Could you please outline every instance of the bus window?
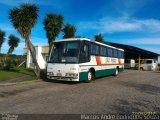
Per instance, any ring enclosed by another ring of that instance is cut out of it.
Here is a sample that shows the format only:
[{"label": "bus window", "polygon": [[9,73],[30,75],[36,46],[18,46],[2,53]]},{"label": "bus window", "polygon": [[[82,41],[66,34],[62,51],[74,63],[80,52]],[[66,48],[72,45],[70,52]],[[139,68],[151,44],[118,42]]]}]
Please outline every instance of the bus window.
[{"label": "bus window", "polygon": [[99,55],[99,46],[97,44],[95,48],[96,50],[95,54],[96,52],[96,55]]},{"label": "bus window", "polygon": [[121,51],[118,51],[118,58],[121,58],[122,56],[122,55]]},{"label": "bus window", "polygon": [[116,56],[117,58],[117,50],[114,49],[114,54],[113,52],[115,58]]},{"label": "bus window", "polygon": [[108,57],[112,57],[113,55],[112,48],[108,48]]},{"label": "bus window", "polygon": [[94,44],[91,44],[91,54],[94,55],[99,55],[99,46]]},{"label": "bus window", "polygon": [[107,53],[106,48],[106,47],[101,46],[100,49],[100,55],[105,56],[106,56],[106,51]]},{"label": "bus window", "polygon": [[118,51],[118,58],[124,58],[124,52],[120,51]]},{"label": "bus window", "polygon": [[91,53],[93,56],[95,53],[95,45],[93,44],[91,44],[91,49],[90,47]]}]

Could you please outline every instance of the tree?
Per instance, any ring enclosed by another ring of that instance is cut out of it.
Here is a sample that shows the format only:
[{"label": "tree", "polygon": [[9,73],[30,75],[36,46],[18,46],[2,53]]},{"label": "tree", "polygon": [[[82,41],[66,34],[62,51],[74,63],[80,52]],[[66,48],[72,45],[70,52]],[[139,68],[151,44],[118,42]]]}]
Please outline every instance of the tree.
[{"label": "tree", "polygon": [[26,45],[30,52],[33,59],[33,61],[35,65],[35,70],[34,70],[37,77],[38,78],[40,78],[40,68],[36,59],[36,52],[35,48],[31,42],[30,39],[31,30],[35,25],[35,24],[37,21],[38,16],[38,12],[39,10],[37,6],[33,4],[22,4],[18,7],[16,7],[12,9],[10,9],[9,15],[9,19],[10,19],[15,29],[20,33],[21,37],[25,39],[25,41]]},{"label": "tree", "polygon": [[8,44],[10,47],[8,50],[7,54],[6,55],[7,58],[11,53],[12,55],[12,53],[14,50],[18,45],[20,41],[20,39],[12,34],[9,36]]},{"label": "tree", "polygon": [[76,27],[70,24],[66,24],[63,29],[62,31],[64,32],[63,38],[71,38],[75,37]]},{"label": "tree", "polygon": [[1,54],[1,49],[3,42],[4,44],[5,38],[5,32],[1,30],[0,31],[0,52]]},{"label": "tree", "polygon": [[104,40],[102,34],[98,34],[93,37],[95,37],[95,41],[100,42],[104,42]]},{"label": "tree", "polygon": [[51,49],[51,45],[52,46],[54,41],[60,32],[61,32],[63,24],[63,16],[58,14],[47,14],[43,22],[45,31],[46,31],[46,35],[48,39],[49,48]]}]

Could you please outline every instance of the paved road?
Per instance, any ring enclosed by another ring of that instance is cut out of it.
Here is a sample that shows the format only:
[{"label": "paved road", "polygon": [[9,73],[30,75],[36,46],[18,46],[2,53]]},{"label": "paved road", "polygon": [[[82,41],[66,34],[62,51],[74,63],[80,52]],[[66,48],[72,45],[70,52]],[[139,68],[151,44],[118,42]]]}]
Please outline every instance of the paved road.
[{"label": "paved road", "polygon": [[140,111],[151,112],[160,111],[160,72],[143,71],[127,70],[116,77],[112,76],[97,79],[90,83],[81,83],[75,84],[63,82],[49,82],[41,81],[29,82],[25,84],[21,84],[9,85],[6,86],[0,85],[0,113],[13,113],[17,114],[24,113],[28,114],[29,113],[36,114],[45,113],[47,114],[52,113],[56,114],[57,113],[66,114],[75,113],[73,114],[94,113],[98,114],[107,113],[130,113],[136,111]]}]

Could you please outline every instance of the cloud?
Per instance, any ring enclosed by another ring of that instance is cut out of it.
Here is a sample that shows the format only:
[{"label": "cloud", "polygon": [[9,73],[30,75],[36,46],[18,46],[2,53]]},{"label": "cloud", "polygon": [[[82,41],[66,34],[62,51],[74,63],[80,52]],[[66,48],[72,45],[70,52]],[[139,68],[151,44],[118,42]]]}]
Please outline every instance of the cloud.
[{"label": "cloud", "polygon": [[145,6],[149,4],[150,4],[151,1],[149,0],[137,0],[139,1],[135,0],[124,0],[126,1],[120,0],[113,0],[112,5],[112,7],[114,7],[118,13],[119,13],[123,16],[131,16],[137,12]]},{"label": "cloud", "polygon": [[108,33],[125,32],[152,32],[150,33],[156,32],[160,32],[160,20],[154,19],[140,19],[125,17],[120,17],[118,18],[101,18],[100,20],[96,21],[86,21],[78,23],[78,27],[83,30],[97,30],[99,32],[104,33]]}]

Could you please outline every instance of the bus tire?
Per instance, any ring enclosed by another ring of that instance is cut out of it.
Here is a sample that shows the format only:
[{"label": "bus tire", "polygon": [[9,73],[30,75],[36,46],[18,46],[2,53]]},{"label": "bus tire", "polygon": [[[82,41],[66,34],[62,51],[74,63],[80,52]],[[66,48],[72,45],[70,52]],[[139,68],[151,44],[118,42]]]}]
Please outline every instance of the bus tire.
[{"label": "bus tire", "polygon": [[119,71],[118,72],[118,68],[116,68],[114,76],[117,76]]},{"label": "bus tire", "polygon": [[94,75],[92,71],[90,70],[89,69],[86,82],[88,83],[92,81],[93,79],[94,81]]}]

